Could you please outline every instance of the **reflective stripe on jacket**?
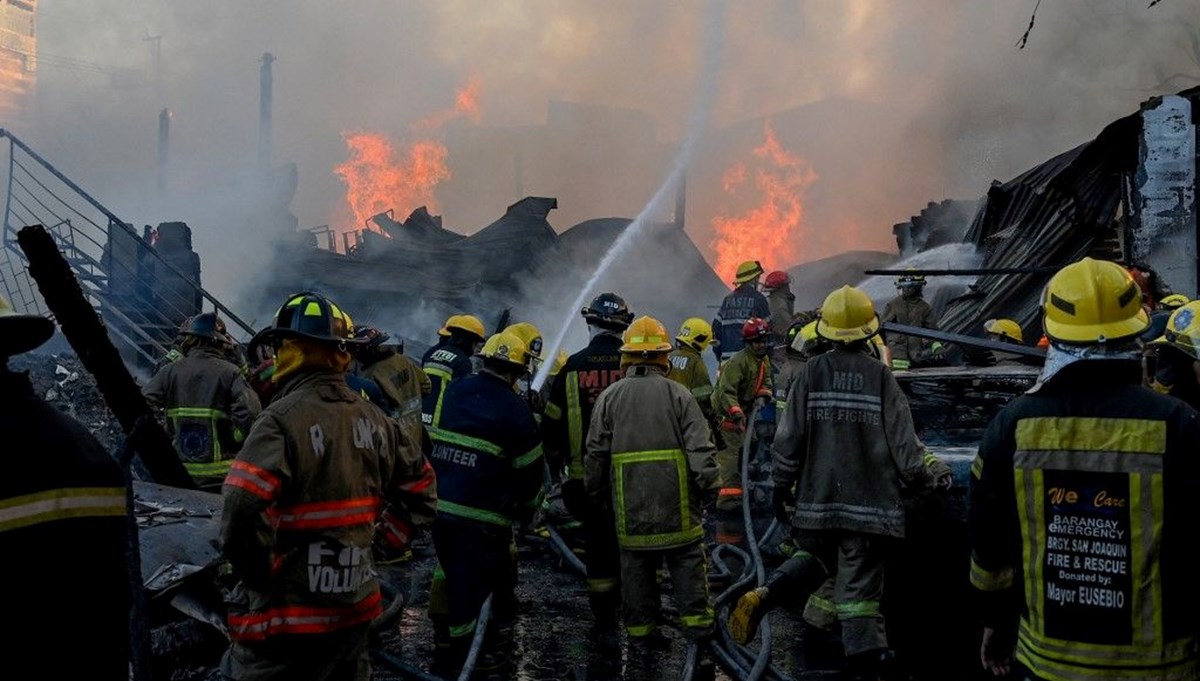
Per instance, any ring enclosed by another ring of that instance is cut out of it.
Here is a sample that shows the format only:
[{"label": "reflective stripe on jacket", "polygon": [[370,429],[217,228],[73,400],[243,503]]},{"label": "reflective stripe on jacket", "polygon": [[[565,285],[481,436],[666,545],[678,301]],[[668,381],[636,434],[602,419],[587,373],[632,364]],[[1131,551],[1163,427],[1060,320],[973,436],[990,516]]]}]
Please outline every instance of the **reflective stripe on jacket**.
[{"label": "reflective stripe on jacket", "polygon": [[1011,628],[1019,613],[1017,659],[1039,678],[1084,681],[1129,678],[1163,681],[1200,679],[1200,644],[1194,619],[1200,608],[1200,585],[1195,581],[1191,521],[1200,484],[1200,464],[1196,457],[1200,426],[1195,410],[1140,386],[1140,368],[1135,361],[1086,361],[1065,368],[1035,393],[1019,397],[996,417],[984,435],[972,472],[967,513],[972,545],[970,581],[979,592],[987,626]]},{"label": "reflective stripe on jacket", "polygon": [[466,350],[450,344],[444,343],[430,348],[422,359],[422,369],[430,381],[430,391],[423,393],[421,416],[423,424],[427,426],[436,424],[445,392],[450,382],[470,374],[472,370],[470,355]]},{"label": "reflective stripe on jacket", "polygon": [[229,620],[231,636],[239,640],[258,640],[281,634],[305,634],[336,630],[368,621],[382,611],[370,542],[379,510],[385,502],[407,513],[410,527],[427,527],[433,519],[436,490],[433,471],[417,448],[382,411],[350,390],[341,373],[319,371],[296,374],[282,385],[278,395],[255,423],[225,482],[222,521],[222,550],[251,595],[248,603],[230,607]]},{"label": "reflective stripe on jacket", "polygon": [[685,545],[702,539],[700,491],[717,489],[715,451],[708,423],[688,389],[667,378],[661,368],[645,365],[628,368],[626,377],[601,394],[595,406],[587,442],[585,486],[596,507],[613,507],[619,544],[624,549],[667,549]]},{"label": "reflective stripe on jacket", "polygon": [[542,427],[549,458],[554,465],[566,465],[571,479],[582,480],[584,447],[595,403],[601,392],[621,378],[619,349],[622,343],[621,339],[614,335],[603,333],[594,337],[586,348],[570,356],[554,382],[543,413]]}]

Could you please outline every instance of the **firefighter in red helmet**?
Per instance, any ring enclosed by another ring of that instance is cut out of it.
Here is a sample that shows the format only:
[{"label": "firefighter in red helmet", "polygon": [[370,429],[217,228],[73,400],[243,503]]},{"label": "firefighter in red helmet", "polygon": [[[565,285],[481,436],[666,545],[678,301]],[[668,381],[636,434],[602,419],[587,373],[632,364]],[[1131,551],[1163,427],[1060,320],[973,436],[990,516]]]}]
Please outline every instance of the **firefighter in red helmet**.
[{"label": "firefighter in red helmet", "polygon": [[721,423],[723,445],[717,456],[720,473],[720,487],[718,493],[717,510],[734,511],[741,508],[743,490],[740,467],[740,454],[748,424],[748,420],[756,405],[765,404],[773,397],[772,371],[768,353],[771,335],[769,323],[761,318],[753,317],[744,323],[742,330],[743,348],[733,355],[721,371],[711,399],[714,412]]}]

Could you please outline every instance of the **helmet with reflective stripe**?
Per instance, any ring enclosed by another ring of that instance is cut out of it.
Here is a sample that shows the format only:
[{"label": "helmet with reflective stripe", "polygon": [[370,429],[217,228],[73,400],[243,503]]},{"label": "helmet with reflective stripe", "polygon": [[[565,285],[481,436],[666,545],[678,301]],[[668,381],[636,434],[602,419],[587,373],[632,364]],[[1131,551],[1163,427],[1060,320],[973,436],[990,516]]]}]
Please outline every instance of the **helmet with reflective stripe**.
[{"label": "helmet with reflective stripe", "polygon": [[984,323],[984,329],[986,333],[999,335],[1019,343],[1023,343],[1023,333],[1019,324],[1013,320],[1009,319],[990,319]]},{"label": "helmet with reflective stripe", "polygon": [[1171,294],[1161,299],[1158,304],[1158,307],[1167,310],[1176,310],[1191,302],[1187,297],[1181,294]]},{"label": "helmet with reflective stripe", "polygon": [[693,317],[684,321],[681,325],[675,340],[692,348],[698,352],[702,352],[711,344],[713,337],[712,327],[708,322],[700,318]]},{"label": "helmet with reflective stripe", "polygon": [[509,331],[503,331],[488,338],[477,355],[484,359],[505,363],[523,369],[527,368],[528,352],[524,343],[518,335]]},{"label": "helmet with reflective stripe", "polygon": [[16,312],[7,298],[0,294],[0,359],[29,351],[45,343],[54,333],[55,325],[50,319],[39,315],[20,314]]},{"label": "helmet with reflective stripe", "polygon": [[821,315],[816,328],[817,334],[822,338],[837,342],[848,343],[869,338],[877,334],[879,330],[879,320],[870,297],[861,290],[847,285],[830,293],[826,298],[821,308]]},{"label": "helmet with reflective stripe", "polygon": [[763,282],[764,288],[773,289],[777,289],[789,285],[791,282],[790,276],[786,272],[777,270],[767,274]]},{"label": "helmet with reflective stripe", "polygon": [[518,322],[507,327],[502,331],[512,333],[522,340],[526,347],[530,372],[536,371],[541,361],[541,355],[543,348],[543,338],[539,329],[533,324],[526,322]]},{"label": "helmet with reflective stripe", "polygon": [[319,294],[306,291],[289,296],[281,307],[277,310],[273,326],[259,333],[259,340],[272,340],[291,337],[300,337],[318,341],[342,344],[349,346],[363,344],[356,339],[352,319],[331,300]]},{"label": "helmet with reflective stripe", "polygon": [[1188,303],[1173,312],[1168,320],[1166,329],[1160,342],[1170,345],[1190,356],[1194,359],[1200,360],[1200,301]]},{"label": "helmet with reflective stripe", "polygon": [[633,315],[629,310],[625,300],[615,293],[605,292],[595,297],[589,306],[581,310],[581,314],[589,325],[615,331],[623,331],[629,326],[633,319]]},{"label": "helmet with reflective stripe", "polygon": [[223,340],[227,339],[226,325],[213,311],[196,315],[188,320],[185,328],[181,330],[182,334],[213,340]]},{"label": "helmet with reflective stripe", "polygon": [[476,337],[479,341],[483,341],[486,337],[485,327],[480,319],[472,315],[465,314],[463,315],[453,315],[448,318],[441,329],[438,330],[438,335],[444,337],[449,337],[456,331],[462,332]]},{"label": "helmet with reflective stripe", "polygon": [[737,268],[735,274],[734,283],[740,285],[751,281],[763,274],[764,270],[758,261],[743,261]]},{"label": "helmet with reflective stripe", "polygon": [[1058,271],[1050,280],[1042,294],[1043,321],[1046,333],[1050,340],[1070,344],[1097,344],[1119,342],[1139,336],[1150,324],[1148,315],[1142,306],[1141,289],[1127,270],[1114,262],[1085,258]]},{"label": "helmet with reflective stripe", "polygon": [[771,332],[769,323],[763,318],[752,317],[743,324],[742,331],[742,339],[747,342],[766,341],[770,336]]},{"label": "helmet with reflective stripe", "polygon": [[623,334],[623,344],[619,350],[624,353],[653,353],[670,352],[672,348],[669,336],[663,324],[654,318],[647,316],[642,316],[634,321]]}]

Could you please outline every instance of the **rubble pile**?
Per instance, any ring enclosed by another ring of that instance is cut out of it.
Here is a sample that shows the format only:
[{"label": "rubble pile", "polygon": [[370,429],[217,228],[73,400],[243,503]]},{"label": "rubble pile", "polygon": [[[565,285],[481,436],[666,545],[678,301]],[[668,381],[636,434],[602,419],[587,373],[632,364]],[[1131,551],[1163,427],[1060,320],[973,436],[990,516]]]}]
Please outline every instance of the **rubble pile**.
[{"label": "rubble pile", "polygon": [[114,453],[124,444],[124,434],[119,424],[109,410],[97,388],[94,379],[85,369],[77,356],[68,353],[53,354],[27,353],[9,359],[9,368],[14,371],[29,373],[35,394],[81,423],[94,435],[105,448]]}]

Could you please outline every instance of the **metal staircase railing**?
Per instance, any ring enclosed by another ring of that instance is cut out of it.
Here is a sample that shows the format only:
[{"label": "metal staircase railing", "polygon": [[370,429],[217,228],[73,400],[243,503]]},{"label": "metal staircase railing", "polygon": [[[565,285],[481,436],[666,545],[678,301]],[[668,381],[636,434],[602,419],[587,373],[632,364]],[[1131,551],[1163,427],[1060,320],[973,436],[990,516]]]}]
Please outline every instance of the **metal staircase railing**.
[{"label": "metal staircase railing", "polygon": [[100,312],[114,343],[135,355],[139,363],[152,365],[168,351],[181,322],[205,309],[220,312],[233,336],[243,340],[255,333],[250,326],[199,285],[199,267],[189,246],[171,251],[164,242],[156,246],[79,187],[10,132],[0,128],[0,153],[8,152],[7,174],[3,204],[3,245],[0,249],[0,282],[16,310],[40,315],[47,312],[26,271],[24,255],[15,242],[19,228],[37,223],[46,227],[70,264],[87,295]]}]

